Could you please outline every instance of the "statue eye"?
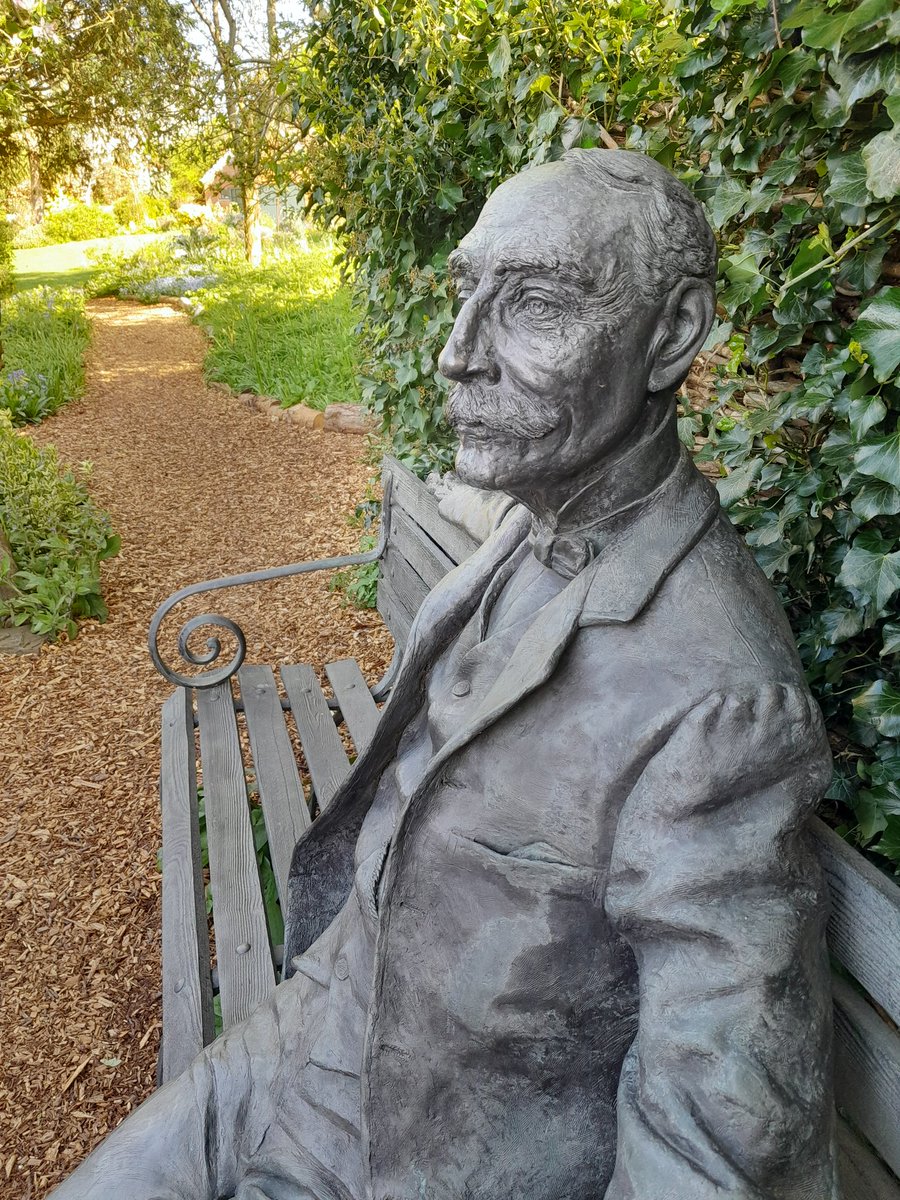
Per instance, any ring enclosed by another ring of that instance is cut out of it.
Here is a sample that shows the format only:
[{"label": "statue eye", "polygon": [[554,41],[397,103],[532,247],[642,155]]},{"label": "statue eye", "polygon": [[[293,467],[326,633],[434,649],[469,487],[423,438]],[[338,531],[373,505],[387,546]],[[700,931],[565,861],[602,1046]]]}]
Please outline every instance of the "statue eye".
[{"label": "statue eye", "polygon": [[542,295],[535,293],[525,295],[522,299],[521,305],[525,313],[530,316],[537,318],[545,317],[551,314],[554,310],[554,306],[548,298]]}]

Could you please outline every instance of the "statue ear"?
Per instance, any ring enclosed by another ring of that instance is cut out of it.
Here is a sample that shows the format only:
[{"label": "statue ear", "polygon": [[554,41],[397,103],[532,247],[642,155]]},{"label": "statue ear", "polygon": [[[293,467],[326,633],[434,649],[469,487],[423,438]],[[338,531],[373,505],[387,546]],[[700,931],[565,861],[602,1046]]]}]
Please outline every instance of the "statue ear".
[{"label": "statue ear", "polygon": [[714,313],[714,290],[706,281],[684,279],[674,288],[667,298],[651,348],[650,359],[649,392],[671,392],[682,383],[712,324]]}]

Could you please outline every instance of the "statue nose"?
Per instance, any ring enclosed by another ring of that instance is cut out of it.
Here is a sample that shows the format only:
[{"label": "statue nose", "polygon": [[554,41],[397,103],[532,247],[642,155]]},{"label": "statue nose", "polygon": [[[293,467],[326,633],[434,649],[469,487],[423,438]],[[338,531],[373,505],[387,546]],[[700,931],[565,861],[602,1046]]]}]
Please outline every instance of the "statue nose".
[{"label": "statue nose", "polygon": [[461,313],[439,357],[438,367],[442,375],[454,382],[462,382],[483,376],[488,382],[495,383],[500,380],[500,371],[480,323],[470,318],[464,321]]}]

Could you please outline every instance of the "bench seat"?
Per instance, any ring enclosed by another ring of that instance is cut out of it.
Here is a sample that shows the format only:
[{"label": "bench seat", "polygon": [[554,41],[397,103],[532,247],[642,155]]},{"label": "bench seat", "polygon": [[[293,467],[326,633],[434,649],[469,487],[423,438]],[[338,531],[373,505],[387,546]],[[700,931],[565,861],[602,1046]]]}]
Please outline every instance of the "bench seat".
[{"label": "bench seat", "polygon": [[[163,708],[161,788],[163,831],[163,1031],[159,1074],[161,1083],[177,1075],[218,1032],[244,1019],[275,987],[280,974],[282,929],[277,905],[263,895],[257,857],[264,824],[278,901],[284,901],[293,846],[301,833],[330,802],[356,756],[366,748],[379,719],[378,704],[354,659],[327,664],[328,694],[310,665],[282,666],[278,677],[268,665],[242,665],[235,677],[204,688],[177,687]],[[844,1200],[900,1200],[900,890],[834,832],[816,820],[813,828],[832,897],[828,936],[834,965],[835,1081]],[[400,648],[419,605],[432,586],[478,544],[468,534],[442,519],[433,496],[404,468],[390,459],[391,495],[377,604]],[[213,946],[207,916],[198,784],[202,795],[210,890],[214,901]]]}]

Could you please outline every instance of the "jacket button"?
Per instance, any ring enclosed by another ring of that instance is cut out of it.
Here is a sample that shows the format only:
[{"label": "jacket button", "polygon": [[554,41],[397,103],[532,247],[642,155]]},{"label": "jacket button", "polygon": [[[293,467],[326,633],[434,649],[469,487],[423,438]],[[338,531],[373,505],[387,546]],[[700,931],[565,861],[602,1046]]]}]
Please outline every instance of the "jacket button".
[{"label": "jacket button", "polygon": [[455,683],[451,689],[453,696],[460,698],[467,696],[471,690],[471,686],[469,682],[465,680],[460,680]]},{"label": "jacket button", "polygon": [[349,966],[347,960],[344,956],[339,956],[335,963],[334,972],[338,980],[346,980],[349,975]]}]

